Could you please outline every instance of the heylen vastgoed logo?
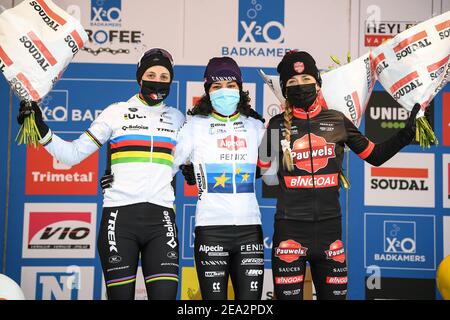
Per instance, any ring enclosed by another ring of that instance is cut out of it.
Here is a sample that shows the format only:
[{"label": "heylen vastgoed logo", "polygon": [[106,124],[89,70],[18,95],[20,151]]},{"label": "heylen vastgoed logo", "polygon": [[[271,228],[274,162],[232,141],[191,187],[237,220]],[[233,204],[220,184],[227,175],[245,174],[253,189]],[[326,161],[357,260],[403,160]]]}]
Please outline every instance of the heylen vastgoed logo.
[{"label": "heylen vastgoed logo", "polygon": [[23,258],[95,258],[95,252],[96,204],[38,203],[25,203],[23,238]]},{"label": "heylen vastgoed logo", "polygon": [[434,207],[435,203],[435,177],[434,154],[408,153],[400,153],[378,168],[365,163],[365,190],[364,194],[365,200],[365,205],[386,206],[417,207]]},{"label": "heylen vastgoed logo", "polygon": [[414,26],[416,24],[413,22],[387,21],[376,21],[372,20],[366,20],[365,26],[364,43],[365,47],[376,47],[380,45],[384,42],[392,38],[396,35]]},{"label": "heylen vastgoed logo", "polygon": [[392,269],[431,270],[435,270],[436,266],[435,255],[436,257],[435,238],[435,215],[395,214],[365,213],[365,260],[366,266],[375,265],[381,268]]}]

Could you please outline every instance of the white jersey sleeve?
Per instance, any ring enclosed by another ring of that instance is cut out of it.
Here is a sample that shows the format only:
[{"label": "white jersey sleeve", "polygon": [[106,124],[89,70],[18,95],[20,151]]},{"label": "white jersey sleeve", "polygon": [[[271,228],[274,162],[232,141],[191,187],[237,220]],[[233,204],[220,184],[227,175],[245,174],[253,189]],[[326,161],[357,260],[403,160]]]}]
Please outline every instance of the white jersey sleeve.
[{"label": "white jersey sleeve", "polygon": [[113,106],[110,106],[103,111],[91,125],[89,129],[84,132],[79,138],[71,142],[63,140],[50,130],[44,138],[40,142],[51,155],[58,160],[67,165],[73,166],[79,163],[96,151],[109,139],[112,133],[111,122],[113,119]]},{"label": "white jersey sleeve", "polygon": [[178,170],[180,165],[186,163],[190,158],[193,148],[194,134],[193,136],[195,118],[193,118],[188,121],[184,123],[184,124],[179,131],[177,138],[177,144],[175,150],[174,157],[173,172],[174,176]]}]

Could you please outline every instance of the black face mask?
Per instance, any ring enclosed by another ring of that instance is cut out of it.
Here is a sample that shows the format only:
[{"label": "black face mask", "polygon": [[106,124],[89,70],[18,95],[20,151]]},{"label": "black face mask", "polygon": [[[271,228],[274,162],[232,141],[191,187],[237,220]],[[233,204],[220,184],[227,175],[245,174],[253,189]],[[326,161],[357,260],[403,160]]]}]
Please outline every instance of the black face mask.
[{"label": "black face mask", "polygon": [[287,98],[288,102],[294,106],[294,107],[301,108],[307,111],[309,107],[313,104],[317,97],[316,84],[315,83],[311,84],[307,84],[291,86],[287,86]]},{"label": "black face mask", "polygon": [[141,93],[143,99],[151,106],[156,105],[160,103],[169,95],[170,89],[170,83],[164,82],[148,81],[142,80]]}]

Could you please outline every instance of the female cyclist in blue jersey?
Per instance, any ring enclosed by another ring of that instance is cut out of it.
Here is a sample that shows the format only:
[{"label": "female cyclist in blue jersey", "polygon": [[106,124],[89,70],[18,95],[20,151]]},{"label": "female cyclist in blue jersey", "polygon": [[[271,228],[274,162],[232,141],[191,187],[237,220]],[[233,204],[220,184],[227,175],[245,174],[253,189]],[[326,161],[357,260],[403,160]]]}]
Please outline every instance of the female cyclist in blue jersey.
[{"label": "female cyclist in blue jersey", "polygon": [[[184,115],[176,109],[165,105],[164,101],[168,95],[173,77],[173,61],[171,55],[163,49],[156,48],[148,51],[142,56],[137,67],[136,78],[141,90],[126,102],[119,102],[108,106],[79,138],[73,142],[64,141],[51,131],[43,121],[40,107],[34,102],[32,106],[38,128],[42,137],[41,143],[50,154],[60,161],[68,165],[74,165],[82,161],[109,141],[111,150],[111,169],[114,180],[104,191],[103,214],[98,239],[98,248],[106,284],[108,299],[133,299],[135,294],[135,283],[139,257],[141,257],[142,267],[149,299],[176,299],[179,267],[178,262],[179,245],[173,207],[174,193],[171,185],[173,156],[178,131],[184,122]],[[21,124],[28,113],[23,101],[18,120]]]}]

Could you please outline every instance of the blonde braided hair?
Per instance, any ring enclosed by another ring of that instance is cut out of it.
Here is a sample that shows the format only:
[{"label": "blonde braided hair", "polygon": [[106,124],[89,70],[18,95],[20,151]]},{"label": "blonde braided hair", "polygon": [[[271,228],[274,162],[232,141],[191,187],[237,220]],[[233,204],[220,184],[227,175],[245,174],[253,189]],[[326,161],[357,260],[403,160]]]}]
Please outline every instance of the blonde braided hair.
[{"label": "blonde braided hair", "polygon": [[293,164],[293,160],[291,152],[290,144],[291,140],[291,130],[293,114],[293,108],[291,104],[287,101],[285,102],[284,121],[284,125],[285,129],[284,134],[284,139],[289,147],[290,148],[284,148],[283,153],[283,159],[282,161],[284,169],[290,172],[294,170]]}]

